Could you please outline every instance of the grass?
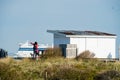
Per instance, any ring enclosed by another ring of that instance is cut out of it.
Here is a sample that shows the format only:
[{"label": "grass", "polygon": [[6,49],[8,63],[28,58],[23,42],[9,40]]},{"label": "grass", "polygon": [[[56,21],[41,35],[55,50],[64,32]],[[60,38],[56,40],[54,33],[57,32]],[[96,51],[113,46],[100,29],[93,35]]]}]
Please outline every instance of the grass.
[{"label": "grass", "polygon": [[[48,58],[43,60],[41,59],[38,60],[38,61],[30,59],[25,59],[18,61],[11,58],[0,59],[0,79],[3,80],[46,80],[44,79],[51,80],[98,80],[98,78],[101,78],[101,80],[109,80],[110,77],[110,80],[120,80],[120,64],[119,62],[111,63],[105,63],[98,60],[98,61],[91,60],[87,61],[81,60],[72,59],[68,59],[61,57],[54,57],[56,58],[51,57],[53,58]],[[111,77],[109,76],[114,75]]]},{"label": "grass", "polygon": [[[11,58],[8,58],[0,59],[0,80],[120,80],[120,63],[118,62],[113,63],[109,62],[102,62],[97,59],[92,58],[90,59],[83,59],[83,56],[80,60],[79,56],[78,59],[68,59],[60,56],[60,51],[58,54],[54,55],[56,52],[57,54],[57,48],[54,52],[52,49],[52,53],[46,53],[44,57],[42,57],[37,61],[38,60],[28,59],[27,58],[20,60],[15,60]],[[51,49],[50,50],[51,52]],[[52,56],[53,55],[55,56]]]}]

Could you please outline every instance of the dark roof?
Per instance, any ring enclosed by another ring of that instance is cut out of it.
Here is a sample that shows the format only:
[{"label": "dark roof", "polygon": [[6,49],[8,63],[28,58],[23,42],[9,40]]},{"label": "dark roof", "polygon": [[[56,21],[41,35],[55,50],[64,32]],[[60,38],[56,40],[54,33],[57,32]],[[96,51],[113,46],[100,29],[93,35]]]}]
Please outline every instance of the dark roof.
[{"label": "dark roof", "polygon": [[95,31],[82,31],[68,30],[49,30],[48,32],[58,33],[68,35],[93,35],[106,36],[116,36],[116,34],[112,34],[103,32]]}]

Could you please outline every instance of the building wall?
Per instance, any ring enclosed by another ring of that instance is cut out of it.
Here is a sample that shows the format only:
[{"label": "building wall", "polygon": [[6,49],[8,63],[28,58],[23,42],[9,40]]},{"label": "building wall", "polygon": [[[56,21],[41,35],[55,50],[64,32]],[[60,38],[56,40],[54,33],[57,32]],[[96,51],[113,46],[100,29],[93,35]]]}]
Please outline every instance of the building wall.
[{"label": "building wall", "polygon": [[70,38],[70,44],[77,44],[77,54],[78,56],[81,52],[85,51],[85,46],[86,48],[85,44],[86,46],[85,42],[85,38]]},{"label": "building wall", "polygon": [[55,47],[59,47],[59,44],[70,44],[70,38],[68,37],[66,37],[54,34],[54,45]]},{"label": "building wall", "polygon": [[109,57],[112,56],[110,57],[115,58],[115,43],[116,45],[115,41],[116,43],[115,38],[101,38],[103,37],[99,38],[101,37],[97,38],[93,37],[94,38],[88,37],[90,38],[81,37],[83,38],[79,38],[73,37],[75,38],[70,38],[70,44],[77,44],[78,51],[77,55],[78,55],[82,52],[86,50],[88,50],[94,53],[95,53],[95,57],[98,58],[108,58],[109,55]]},{"label": "building wall", "polygon": [[110,55],[113,57],[111,58],[115,58],[116,51],[115,53],[116,45],[115,47],[116,43],[114,42],[116,42],[114,38],[101,38],[99,39],[98,40],[98,49],[97,56],[104,57],[108,57]]}]

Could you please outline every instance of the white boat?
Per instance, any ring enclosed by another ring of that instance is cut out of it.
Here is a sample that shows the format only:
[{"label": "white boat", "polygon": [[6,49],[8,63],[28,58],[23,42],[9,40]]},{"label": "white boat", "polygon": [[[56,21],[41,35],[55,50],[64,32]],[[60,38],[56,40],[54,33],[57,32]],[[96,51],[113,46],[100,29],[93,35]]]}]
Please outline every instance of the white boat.
[{"label": "white boat", "polygon": [[[23,58],[28,57],[28,58],[32,57],[33,53],[33,45],[29,43],[31,42],[27,41],[26,43],[20,43],[19,46],[18,52],[16,53],[16,57],[19,58]],[[43,52],[44,51],[48,48],[52,48],[52,46],[47,45],[49,44],[44,45],[46,44],[39,44],[38,46],[39,50],[39,54],[42,54]]]}]

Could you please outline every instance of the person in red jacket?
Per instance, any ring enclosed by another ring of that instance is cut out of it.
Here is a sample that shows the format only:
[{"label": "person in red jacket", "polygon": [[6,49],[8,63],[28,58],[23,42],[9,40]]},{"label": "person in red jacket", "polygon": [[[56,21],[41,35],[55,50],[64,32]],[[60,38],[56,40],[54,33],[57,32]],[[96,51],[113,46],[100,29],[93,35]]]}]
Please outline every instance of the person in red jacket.
[{"label": "person in red jacket", "polygon": [[38,60],[39,53],[38,44],[37,42],[33,43],[31,41],[31,43],[33,46],[33,51],[34,55],[33,58],[36,58]]}]

